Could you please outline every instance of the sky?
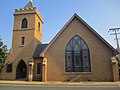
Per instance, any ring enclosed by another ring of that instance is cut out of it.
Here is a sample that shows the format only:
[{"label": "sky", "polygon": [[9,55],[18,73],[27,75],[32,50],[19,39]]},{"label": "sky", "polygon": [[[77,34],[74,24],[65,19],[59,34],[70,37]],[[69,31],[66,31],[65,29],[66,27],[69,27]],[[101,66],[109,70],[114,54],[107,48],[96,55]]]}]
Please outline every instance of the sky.
[{"label": "sky", "polygon": [[[43,43],[49,43],[53,38],[61,29],[72,16],[75,12],[99,34],[109,43],[115,48],[116,48],[116,41],[114,40],[115,36],[112,36],[109,34],[114,32],[109,32],[108,34],[108,30],[111,28],[120,28],[120,0],[32,0],[35,7],[36,6],[37,8],[43,17],[44,22],[42,31],[43,39]],[[11,48],[12,40],[13,26],[14,22],[14,18],[13,14],[15,9],[19,8],[23,8],[30,0],[1,0],[0,7],[0,37],[1,37],[3,42],[7,45],[9,49]],[[120,37],[120,35],[117,36]]]}]

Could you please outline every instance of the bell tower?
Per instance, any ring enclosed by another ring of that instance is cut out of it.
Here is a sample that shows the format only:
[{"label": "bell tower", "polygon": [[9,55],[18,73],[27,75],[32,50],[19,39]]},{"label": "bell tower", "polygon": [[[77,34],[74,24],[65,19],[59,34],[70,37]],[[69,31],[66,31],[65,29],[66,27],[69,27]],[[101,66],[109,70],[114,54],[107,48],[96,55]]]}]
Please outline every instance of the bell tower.
[{"label": "bell tower", "polygon": [[[25,69],[27,73],[26,75],[28,75],[25,77],[29,78],[30,73],[28,73],[32,70],[30,66],[29,68],[30,61],[33,60],[34,56],[33,58],[36,49],[38,45],[42,43],[42,28],[43,20],[41,15],[37,8],[33,5],[32,1],[31,1],[27,3],[28,4],[23,7],[25,8],[15,9],[14,18],[14,25],[13,32],[12,49],[12,53],[14,53],[14,56],[12,57],[16,58],[13,60],[18,63],[18,64],[15,65],[19,65],[22,59],[22,63],[23,61],[25,65],[26,64],[27,69]],[[19,73],[18,76],[16,71],[16,73],[16,77],[19,77]],[[15,67],[18,68],[18,72],[19,70],[18,66]]]},{"label": "bell tower", "polygon": [[14,25],[13,29],[12,44],[11,52],[8,55],[1,73],[1,79],[9,79],[13,80],[21,78],[25,78],[28,79],[30,73],[29,73],[31,69],[29,68],[31,60],[32,61],[34,62],[34,54],[36,49],[38,45],[42,43],[42,28],[43,20],[41,15],[37,8],[33,5],[32,1],[29,1],[23,8],[15,9],[14,16]]},{"label": "bell tower", "polygon": [[[42,28],[43,20],[41,15],[37,9],[33,4],[31,0],[24,8],[16,9],[15,10],[14,17],[14,21],[13,36],[12,47],[13,51],[19,47],[23,47],[23,48],[29,45],[30,45],[33,47],[33,45],[38,44],[38,43],[42,43]],[[33,44],[32,46],[31,44]]]}]

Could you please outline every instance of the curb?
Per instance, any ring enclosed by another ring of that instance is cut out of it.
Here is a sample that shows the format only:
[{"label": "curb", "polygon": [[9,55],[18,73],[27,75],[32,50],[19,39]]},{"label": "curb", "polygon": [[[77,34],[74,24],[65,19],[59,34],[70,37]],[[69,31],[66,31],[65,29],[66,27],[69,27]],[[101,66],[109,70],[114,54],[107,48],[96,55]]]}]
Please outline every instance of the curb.
[{"label": "curb", "polygon": [[120,82],[77,82],[79,83],[73,82],[36,82],[32,81],[34,82],[20,81],[0,81],[0,84],[3,85],[3,84],[6,85],[4,84],[11,85],[34,85],[47,86],[120,86]]}]

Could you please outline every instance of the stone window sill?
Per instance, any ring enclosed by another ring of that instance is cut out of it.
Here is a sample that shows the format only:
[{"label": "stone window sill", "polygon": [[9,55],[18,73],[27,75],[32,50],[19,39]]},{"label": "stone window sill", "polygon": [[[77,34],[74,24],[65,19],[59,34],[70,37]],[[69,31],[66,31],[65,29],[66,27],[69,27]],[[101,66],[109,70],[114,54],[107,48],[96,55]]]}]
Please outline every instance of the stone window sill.
[{"label": "stone window sill", "polygon": [[65,74],[70,75],[68,74],[75,75],[83,75],[92,74],[92,72],[65,72]]},{"label": "stone window sill", "polygon": [[20,47],[24,47],[26,45],[20,45]]}]

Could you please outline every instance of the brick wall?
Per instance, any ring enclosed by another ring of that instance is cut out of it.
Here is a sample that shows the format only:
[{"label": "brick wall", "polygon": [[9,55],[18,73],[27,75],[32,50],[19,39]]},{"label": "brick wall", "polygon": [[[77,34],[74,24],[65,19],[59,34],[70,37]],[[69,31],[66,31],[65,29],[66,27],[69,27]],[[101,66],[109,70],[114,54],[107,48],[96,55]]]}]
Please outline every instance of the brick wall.
[{"label": "brick wall", "polygon": [[[45,56],[48,60],[47,69],[48,69],[47,76],[47,80],[50,81],[67,81],[65,80],[70,79],[70,81],[89,81],[87,80],[96,81],[113,81],[112,68],[110,57],[111,58],[113,54],[113,51],[94,34],[79,20],[76,18],[74,18],[71,22],[65,29],[61,34],[51,46],[47,51],[45,54]],[[89,48],[90,52],[91,71],[90,73],[80,72],[82,73],[66,73],[65,70],[65,50],[68,43],[71,38],[75,36],[75,35],[79,35],[87,44]]]}]

